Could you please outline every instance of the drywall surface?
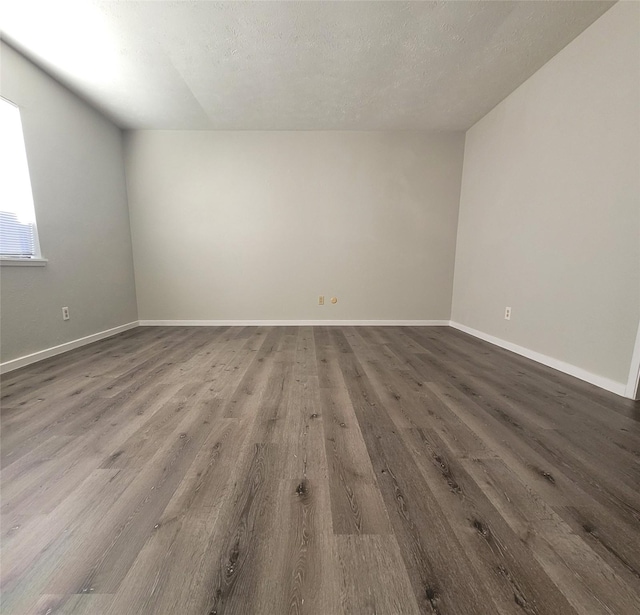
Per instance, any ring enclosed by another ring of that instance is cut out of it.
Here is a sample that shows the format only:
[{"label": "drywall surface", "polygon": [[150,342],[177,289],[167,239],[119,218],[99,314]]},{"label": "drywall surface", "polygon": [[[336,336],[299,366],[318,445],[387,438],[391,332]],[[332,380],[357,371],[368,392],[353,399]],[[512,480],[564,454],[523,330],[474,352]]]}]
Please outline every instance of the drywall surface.
[{"label": "drywall surface", "polygon": [[[20,106],[42,255],[49,261],[45,267],[1,267],[0,303],[1,313],[1,358],[3,362],[137,320],[137,313],[122,148],[122,133],[117,127],[6,45],[2,44],[0,51],[0,94]],[[61,306],[69,306],[71,319],[62,321]]]},{"label": "drywall surface", "polygon": [[[459,218],[452,320],[624,384],[627,379],[640,311],[640,3],[619,2],[467,132]],[[511,321],[504,320],[505,306],[513,307]]]},{"label": "drywall surface", "polygon": [[[138,131],[127,134],[125,151],[139,314],[141,320],[274,320],[449,319],[463,149],[463,133],[263,132]],[[326,305],[318,306],[318,295],[325,295]],[[333,295],[339,299],[336,305],[328,302]]]}]

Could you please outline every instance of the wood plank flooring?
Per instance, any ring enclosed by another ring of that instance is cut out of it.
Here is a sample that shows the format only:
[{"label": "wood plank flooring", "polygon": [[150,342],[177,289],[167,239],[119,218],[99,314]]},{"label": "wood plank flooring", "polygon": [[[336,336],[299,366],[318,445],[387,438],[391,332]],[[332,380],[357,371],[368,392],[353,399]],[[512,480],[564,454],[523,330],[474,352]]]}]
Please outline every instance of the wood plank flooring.
[{"label": "wood plank flooring", "polygon": [[1,613],[8,614],[173,615],[386,614],[475,615],[634,615],[640,612],[640,406],[449,328],[379,327],[295,327],[147,328],[134,330],[8,374],[2,379],[1,500]]}]

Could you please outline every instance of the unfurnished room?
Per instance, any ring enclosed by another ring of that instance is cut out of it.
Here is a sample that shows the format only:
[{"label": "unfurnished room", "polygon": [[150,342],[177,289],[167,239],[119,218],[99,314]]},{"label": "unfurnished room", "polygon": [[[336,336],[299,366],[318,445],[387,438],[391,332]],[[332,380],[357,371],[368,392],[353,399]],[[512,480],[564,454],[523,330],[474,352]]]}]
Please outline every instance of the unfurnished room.
[{"label": "unfurnished room", "polygon": [[639,615],[640,607],[640,0],[317,1],[0,0],[0,614],[12,615]]}]

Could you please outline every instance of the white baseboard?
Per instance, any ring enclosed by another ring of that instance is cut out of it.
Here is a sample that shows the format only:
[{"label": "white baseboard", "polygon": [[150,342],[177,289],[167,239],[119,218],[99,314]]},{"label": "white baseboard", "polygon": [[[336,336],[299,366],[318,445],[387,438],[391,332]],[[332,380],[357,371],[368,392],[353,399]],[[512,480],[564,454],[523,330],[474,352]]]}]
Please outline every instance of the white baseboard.
[{"label": "white baseboard", "polygon": [[144,326],[449,326],[449,320],[140,320],[139,325]]},{"label": "white baseboard", "polygon": [[442,320],[142,320],[132,322],[11,360],[0,364],[0,375],[96,341],[110,337],[139,326],[449,326],[505,349],[624,397],[632,398],[635,387],[630,383],[622,383],[591,373],[578,367],[480,331],[454,321]]},{"label": "white baseboard", "polygon": [[510,351],[567,374],[611,392],[624,397],[627,387],[626,383],[620,383],[605,377],[594,374],[576,366],[493,336],[454,321],[450,321],[450,326],[478,338]]},{"label": "white baseboard", "polygon": [[52,347],[2,363],[0,363],[0,375],[31,364],[66,352],[102,339],[104,339],[139,326],[138,320],[126,324],[83,337],[63,344]]}]

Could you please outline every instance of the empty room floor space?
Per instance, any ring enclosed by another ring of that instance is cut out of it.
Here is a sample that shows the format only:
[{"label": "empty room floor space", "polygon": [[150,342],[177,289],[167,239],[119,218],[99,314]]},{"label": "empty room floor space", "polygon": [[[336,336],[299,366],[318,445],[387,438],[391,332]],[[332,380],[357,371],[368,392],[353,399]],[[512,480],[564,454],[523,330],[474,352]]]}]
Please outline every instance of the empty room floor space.
[{"label": "empty room floor space", "polygon": [[634,614],[640,612],[640,406],[447,327],[141,327],[7,374],[2,381],[2,612],[6,614],[84,613],[106,615],[337,614]]}]

